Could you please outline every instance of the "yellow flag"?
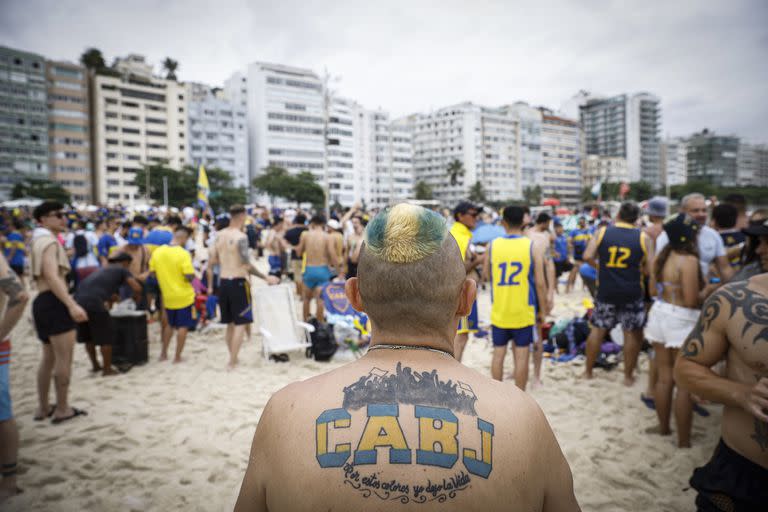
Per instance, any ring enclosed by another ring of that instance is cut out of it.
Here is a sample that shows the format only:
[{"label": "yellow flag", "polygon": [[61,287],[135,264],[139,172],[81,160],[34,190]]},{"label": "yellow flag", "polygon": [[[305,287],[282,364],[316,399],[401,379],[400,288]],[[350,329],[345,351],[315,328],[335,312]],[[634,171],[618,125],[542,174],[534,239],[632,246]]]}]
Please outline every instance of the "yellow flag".
[{"label": "yellow flag", "polygon": [[203,165],[201,163],[199,170],[197,185],[198,193],[198,202],[201,208],[207,209],[209,207],[208,198],[209,192],[210,192],[208,179],[207,174]]}]

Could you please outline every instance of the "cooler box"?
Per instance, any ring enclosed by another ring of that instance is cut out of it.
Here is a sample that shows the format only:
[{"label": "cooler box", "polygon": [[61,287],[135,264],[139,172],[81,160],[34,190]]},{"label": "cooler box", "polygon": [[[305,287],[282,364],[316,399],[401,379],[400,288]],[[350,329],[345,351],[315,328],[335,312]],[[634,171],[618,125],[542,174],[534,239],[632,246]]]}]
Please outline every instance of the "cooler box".
[{"label": "cooler box", "polygon": [[115,365],[125,364],[136,365],[147,363],[149,358],[148,349],[148,338],[147,317],[145,311],[112,311],[111,314],[116,332],[112,358]]}]

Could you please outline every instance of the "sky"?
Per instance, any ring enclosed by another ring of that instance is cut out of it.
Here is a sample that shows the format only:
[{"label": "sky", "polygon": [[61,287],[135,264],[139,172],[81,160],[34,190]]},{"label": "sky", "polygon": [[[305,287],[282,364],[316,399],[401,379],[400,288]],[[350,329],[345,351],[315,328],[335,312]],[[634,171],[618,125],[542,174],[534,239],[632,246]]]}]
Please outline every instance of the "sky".
[{"label": "sky", "polygon": [[467,101],[492,107],[522,101],[555,109],[580,90],[606,95],[647,91],[662,98],[662,136],[689,135],[706,127],[718,133],[738,135],[751,142],[768,143],[768,0],[678,0],[610,1],[606,0],[468,1],[333,1],[314,2],[245,0],[84,1],[0,0],[0,44],[39,53],[47,57],[75,61],[87,46],[100,48],[108,60],[130,53],[144,54],[159,72],[162,60],[168,56],[180,62],[178,78],[220,86],[234,71],[244,70],[249,62],[262,61],[305,67],[338,77],[334,87],[338,95],[354,99],[368,108],[385,108],[395,117]]}]

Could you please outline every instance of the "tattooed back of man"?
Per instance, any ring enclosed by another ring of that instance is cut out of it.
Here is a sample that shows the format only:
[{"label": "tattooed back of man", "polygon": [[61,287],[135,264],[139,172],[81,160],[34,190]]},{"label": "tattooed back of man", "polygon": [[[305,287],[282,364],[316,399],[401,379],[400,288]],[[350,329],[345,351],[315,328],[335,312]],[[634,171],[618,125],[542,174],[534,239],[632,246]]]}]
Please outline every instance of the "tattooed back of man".
[{"label": "tattooed back of man", "polygon": [[460,318],[468,314],[475,296],[475,283],[467,278],[457,244],[447,233],[443,219],[421,208],[402,204],[380,214],[369,223],[359,263],[358,277],[347,280],[347,296],[355,308],[368,314],[372,324],[371,347],[365,356],[347,365],[308,380],[292,384],[275,394],[264,409],[252,445],[250,458],[235,511],[387,510],[456,510],[579,511],[574,495],[571,472],[548,422],[535,402],[512,384],[494,381],[464,366],[452,357],[453,341]]},{"label": "tattooed back of man", "polygon": [[[695,470],[690,484],[698,491],[697,504],[700,510],[763,510],[768,499],[768,274],[762,274],[749,280],[726,285],[710,296],[704,305],[699,321],[685,343],[675,369],[675,376],[678,383],[700,397],[724,404],[720,442],[708,464]],[[728,364],[725,377],[716,374],[709,368],[724,358]],[[768,237],[763,237],[760,249],[768,261]]]}]

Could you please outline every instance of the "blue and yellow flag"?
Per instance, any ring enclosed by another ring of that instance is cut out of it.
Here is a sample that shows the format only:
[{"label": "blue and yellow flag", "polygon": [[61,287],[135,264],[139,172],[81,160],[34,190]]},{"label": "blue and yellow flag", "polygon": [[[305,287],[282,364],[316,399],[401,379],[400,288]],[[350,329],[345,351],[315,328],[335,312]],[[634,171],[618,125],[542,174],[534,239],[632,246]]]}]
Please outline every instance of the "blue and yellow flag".
[{"label": "blue and yellow flag", "polygon": [[208,196],[210,191],[208,178],[204,167],[201,163],[199,170],[197,185],[198,192],[197,197],[199,206],[205,211],[209,208]]}]

